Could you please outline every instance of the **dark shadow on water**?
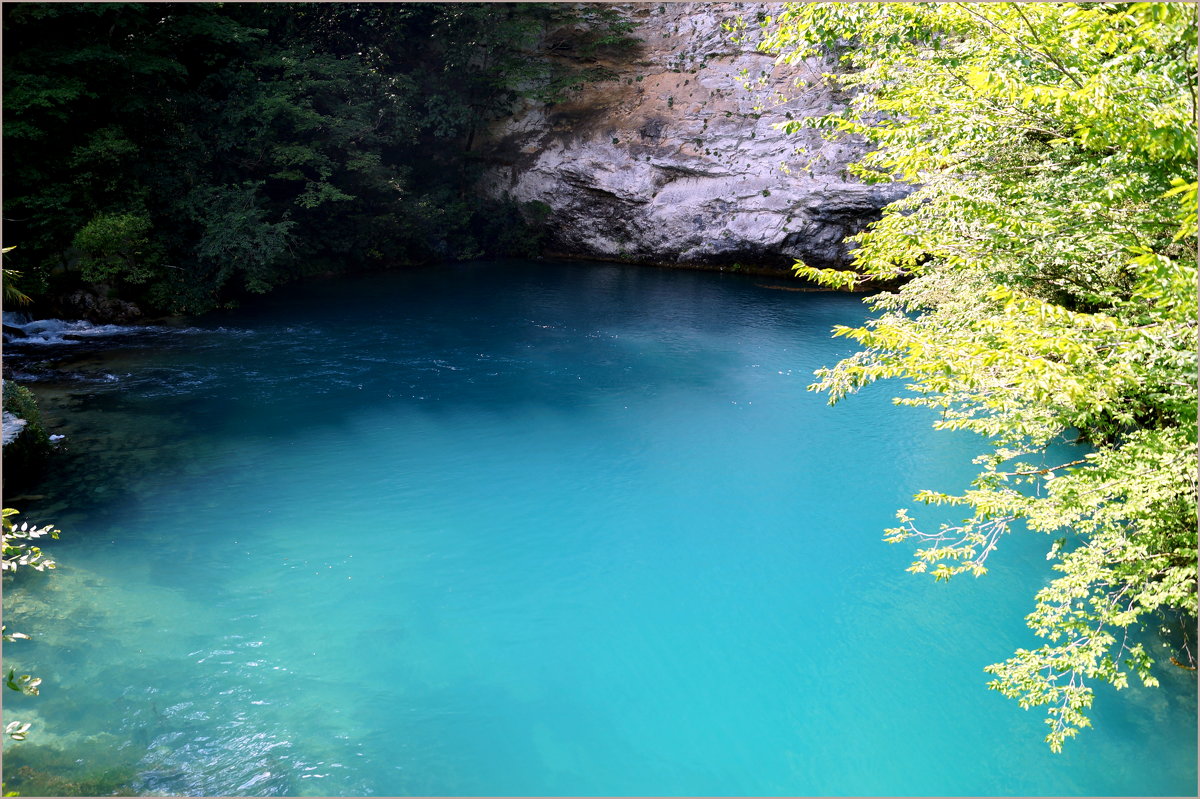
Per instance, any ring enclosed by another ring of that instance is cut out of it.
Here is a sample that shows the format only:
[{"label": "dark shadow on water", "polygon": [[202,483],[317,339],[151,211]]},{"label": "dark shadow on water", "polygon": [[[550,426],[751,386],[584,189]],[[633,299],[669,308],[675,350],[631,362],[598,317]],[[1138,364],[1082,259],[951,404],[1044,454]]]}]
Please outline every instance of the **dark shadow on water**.
[{"label": "dark shadow on water", "polygon": [[15,347],[17,362],[33,368],[37,357],[52,356],[52,362],[40,367],[44,380],[32,384],[51,427],[67,436],[50,478],[27,494],[45,497],[26,503],[67,525],[81,503],[94,515],[118,499],[126,511],[144,487],[168,474],[203,470],[208,452],[252,440],[289,441],[322,428],[336,431],[369,411],[414,410],[436,417],[480,409],[514,415],[534,408],[576,414],[615,392],[635,399],[672,391],[712,391],[754,354],[758,342],[796,341],[797,368],[812,369],[823,361],[807,361],[797,322],[826,342],[832,324],[859,321],[866,315],[859,297],[772,291],[746,276],[650,269],[625,265],[510,261],[443,266],[399,273],[322,280],[287,287],[244,307],[195,320],[186,334],[157,331],[146,336],[99,339],[47,350]]}]

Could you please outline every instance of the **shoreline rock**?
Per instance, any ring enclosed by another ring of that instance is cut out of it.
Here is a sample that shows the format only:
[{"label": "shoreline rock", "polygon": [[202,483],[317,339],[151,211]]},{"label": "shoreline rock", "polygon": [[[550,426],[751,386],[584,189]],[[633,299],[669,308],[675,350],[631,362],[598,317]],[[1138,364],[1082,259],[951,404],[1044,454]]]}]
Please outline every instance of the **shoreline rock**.
[{"label": "shoreline rock", "polygon": [[21,434],[28,423],[27,420],[19,418],[13,414],[3,410],[2,417],[2,445],[6,446],[15,441]]},{"label": "shoreline rock", "polygon": [[53,302],[53,316],[65,319],[81,319],[97,324],[108,324],[127,325],[140,319],[143,315],[142,310],[132,302],[109,296],[105,287],[99,286],[94,289],[78,289],[70,294],[56,298]]}]

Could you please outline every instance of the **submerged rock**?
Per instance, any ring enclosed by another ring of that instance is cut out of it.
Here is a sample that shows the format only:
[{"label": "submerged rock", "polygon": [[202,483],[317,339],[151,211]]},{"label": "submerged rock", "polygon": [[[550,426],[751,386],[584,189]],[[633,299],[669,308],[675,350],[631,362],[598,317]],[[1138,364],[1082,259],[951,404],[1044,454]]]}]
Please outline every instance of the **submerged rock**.
[{"label": "submerged rock", "polygon": [[722,24],[740,15],[757,32],[757,20],[782,10],[782,5],[757,3],[636,4],[617,6],[640,24],[634,33],[642,46],[619,60],[603,61],[618,77],[588,86],[568,101],[549,107],[530,103],[514,117],[495,123],[481,152],[491,160],[479,188],[490,197],[515,201],[531,222],[545,225],[550,249],[558,254],[660,264],[789,267],[797,259],[819,267],[846,267],[850,263],[844,238],[878,217],[881,207],[907,193],[905,186],[869,186],[850,178],[844,167],[865,153],[864,143],[825,141],[815,129],[789,135],[774,128],[775,123],[824,114],[845,104],[847,97],[819,77],[834,68],[832,62],[812,58],[797,66],[775,65],[773,57],[757,52],[754,41],[735,43]]}]

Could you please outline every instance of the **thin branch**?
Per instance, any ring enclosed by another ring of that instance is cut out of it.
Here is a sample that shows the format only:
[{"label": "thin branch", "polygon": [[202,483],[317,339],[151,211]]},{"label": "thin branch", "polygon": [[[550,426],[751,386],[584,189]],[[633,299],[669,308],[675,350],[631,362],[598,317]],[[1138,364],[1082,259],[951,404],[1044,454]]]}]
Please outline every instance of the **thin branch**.
[{"label": "thin branch", "polygon": [[1040,474],[1046,474],[1080,464],[1087,463],[1086,459],[1080,459],[1062,465],[1031,470],[1023,470],[1007,472],[998,472],[997,474],[1008,476],[1020,476]]},{"label": "thin branch", "polygon": [[1012,33],[1006,30],[985,16],[977,13],[964,3],[956,3],[960,8],[990,26],[998,30],[1013,41],[1019,47],[1027,53],[1036,58],[1039,54],[1048,56],[1057,68],[1079,88],[1085,88],[1078,80],[1051,56],[1047,53],[1034,50],[1027,46]]},{"label": "thin branch", "polygon": [[[1048,46],[1043,45],[1042,51],[1059,69],[1068,78],[1081,90],[1084,86],[1049,49]],[[1037,32],[1016,3],[1009,4],[1026,25],[1035,40],[1041,44]]]}]

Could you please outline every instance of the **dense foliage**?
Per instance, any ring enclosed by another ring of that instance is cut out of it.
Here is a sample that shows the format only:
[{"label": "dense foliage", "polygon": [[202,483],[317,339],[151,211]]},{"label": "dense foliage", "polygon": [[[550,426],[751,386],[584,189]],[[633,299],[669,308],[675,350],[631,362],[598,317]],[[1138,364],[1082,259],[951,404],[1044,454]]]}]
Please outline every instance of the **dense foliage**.
[{"label": "dense foliage", "polygon": [[969,518],[924,531],[905,510],[886,540],[919,543],[912,570],[944,579],[962,573],[978,575],[1010,530],[1025,529],[1057,536],[1047,555],[1058,575],[1038,592],[1028,624],[1046,642],[990,667],[993,688],[1029,706],[1046,706],[1053,750],[1087,724],[1096,680],[1124,687],[1131,671],[1152,686],[1156,633],[1173,632],[1176,664],[1195,667],[1187,633],[1195,626],[1197,521],[1196,18],[1189,4],[795,4],[769,24],[767,46],[793,62],[822,52],[838,55],[844,73],[823,76],[852,92],[850,108],[806,123],[878,144],[854,169],[866,181],[907,181],[915,190],[856,239],[856,275],[799,267],[799,272],[838,286],[868,277],[905,280],[902,289],[873,299],[880,316],[864,327],[838,329],[864,349],[817,377],[833,401],[881,377],[906,379],[908,392],[896,402],[936,410],[938,428],[975,431],[987,442],[976,480],[963,493],[921,492],[919,501],[964,507]]},{"label": "dense foliage", "polygon": [[581,82],[607,76],[590,58],[605,48],[629,46],[624,25],[610,8],[557,4],[18,3],[4,5],[5,244],[18,245],[4,266],[19,271],[28,294],[92,283],[167,311],[198,311],[301,275],[343,269],[469,258],[485,254],[527,254],[536,244],[513,208],[486,207],[469,191],[476,171],[471,151],[480,126],[505,114],[522,97],[551,103]]}]

